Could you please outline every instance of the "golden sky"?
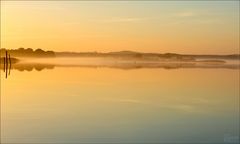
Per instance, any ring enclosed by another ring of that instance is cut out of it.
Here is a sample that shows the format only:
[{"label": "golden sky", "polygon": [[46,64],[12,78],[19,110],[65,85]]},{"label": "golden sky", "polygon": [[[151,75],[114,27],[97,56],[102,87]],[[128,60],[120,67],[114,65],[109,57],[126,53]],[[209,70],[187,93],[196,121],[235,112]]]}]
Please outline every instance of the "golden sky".
[{"label": "golden sky", "polygon": [[164,1],[121,1],[123,2],[115,1],[43,1],[1,1],[1,47],[10,49],[22,47],[35,49],[40,48],[47,50],[62,51],[94,51],[103,52],[127,50],[143,52],[154,52],[163,53],[170,52],[194,54],[224,54],[239,53],[239,1],[194,1],[172,1],[168,2]]}]

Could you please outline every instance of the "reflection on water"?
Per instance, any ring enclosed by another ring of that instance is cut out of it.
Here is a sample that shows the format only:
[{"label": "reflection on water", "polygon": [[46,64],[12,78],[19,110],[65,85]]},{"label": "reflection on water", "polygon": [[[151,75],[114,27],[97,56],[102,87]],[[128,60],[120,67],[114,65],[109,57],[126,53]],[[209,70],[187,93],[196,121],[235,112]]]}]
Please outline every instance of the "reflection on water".
[{"label": "reflection on water", "polygon": [[25,63],[27,64],[14,64],[7,66],[4,64],[5,65],[0,65],[0,69],[4,69],[3,70],[5,74],[5,78],[9,78],[7,77],[11,75],[10,74],[12,69],[20,71],[33,71],[31,70],[41,71],[45,69],[53,69],[54,67],[54,65],[48,64],[43,64],[31,63],[33,64],[29,63]]},{"label": "reflection on water", "polygon": [[[70,65],[63,64],[46,65],[26,64],[18,65],[13,65],[12,76],[7,79],[1,74],[1,97],[2,103],[1,108],[2,112],[1,121],[1,142],[4,143],[227,143],[238,142],[239,137],[239,69],[219,68],[203,68],[188,66],[183,66],[183,68],[168,70],[163,67],[159,68],[146,68],[127,70],[129,67],[111,68],[109,65],[96,68],[91,68],[78,64]],[[32,72],[21,72],[20,69]],[[40,73],[36,70],[42,70]]]},{"label": "reflection on water", "polygon": [[21,71],[33,71],[31,70],[41,71],[45,69],[53,69],[54,67],[54,65],[48,64],[34,63],[25,63],[27,64],[22,63],[24,64],[13,64],[13,69],[15,69]]},{"label": "reflection on water", "polygon": [[[67,59],[63,59],[59,58],[58,59],[54,59],[50,58],[52,59],[45,59],[25,60],[25,61],[13,64],[12,68],[21,71],[31,71],[35,69],[35,70],[40,71],[46,69],[52,69],[55,67],[74,67],[91,68],[95,68],[104,67],[109,68],[126,69],[130,69],[151,68],[156,68],[169,69],[190,68],[211,68],[230,69],[238,69],[240,68],[240,64],[238,60],[232,61],[226,63],[218,62],[209,62],[205,61],[193,62],[165,62],[143,61],[124,61],[108,60],[103,61],[103,59],[85,58],[75,59],[71,60],[71,58]],[[1,64],[0,68],[5,70],[5,65]]]}]

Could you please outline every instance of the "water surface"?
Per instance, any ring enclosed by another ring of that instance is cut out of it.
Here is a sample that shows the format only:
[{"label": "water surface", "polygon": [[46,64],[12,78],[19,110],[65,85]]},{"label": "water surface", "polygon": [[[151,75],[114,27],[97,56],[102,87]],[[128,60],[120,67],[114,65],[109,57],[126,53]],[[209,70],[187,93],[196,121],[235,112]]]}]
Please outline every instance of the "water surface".
[{"label": "water surface", "polygon": [[239,133],[239,69],[191,68],[186,69],[182,68],[178,69],[147,68],[129,69],[123,69],[104,67],[63,67],[57,66],[49,69],[44,69],[40,71],[33,69],[26,71],[12,70],[10,76],[6,80],[1,71],[1,142],[6,143],[112,143],[189,143],[193,142],[212,143],[237,142]]}]

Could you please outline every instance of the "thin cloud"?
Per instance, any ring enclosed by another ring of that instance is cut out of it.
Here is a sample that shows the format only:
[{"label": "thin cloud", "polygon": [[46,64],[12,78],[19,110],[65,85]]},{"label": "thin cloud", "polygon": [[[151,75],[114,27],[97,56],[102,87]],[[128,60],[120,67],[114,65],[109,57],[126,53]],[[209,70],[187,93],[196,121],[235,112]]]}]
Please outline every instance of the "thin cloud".
[{"label": "thin cloud", "polygon": [[206,24],[221,23],[217,18],[213,18],[210,13],[211,12],[206,13],[206,12],[199,11],[195,12],[191,11],[184,11],[186,12],[182,12],[176,13],[172,15],[172,19],[175,21],[170,24],[182,24],[186,23],[197,24]]},{"label": "thin cloud", "polygon": [[126,103],[139,104],[145,104],[147,103],[136,99],[110,99],[107,98],[103,100],[114,102],[121,103]]},{"label": "thin cloud", "polygon": [[175,16],[180,17],[191,17],[196,16],[196,13],[190,12],[183,12],[175,14]]},{"label": "thin cloud", "polygon": [[150,20],[157,19],[159,18],[144,17],[142,18],[136,17],[132,17],[124,18],[118,17],[120,18],[115,18],[103,19],[93,20],[95,21],[105,23],[117,23],[132,22],[138,22]]}]

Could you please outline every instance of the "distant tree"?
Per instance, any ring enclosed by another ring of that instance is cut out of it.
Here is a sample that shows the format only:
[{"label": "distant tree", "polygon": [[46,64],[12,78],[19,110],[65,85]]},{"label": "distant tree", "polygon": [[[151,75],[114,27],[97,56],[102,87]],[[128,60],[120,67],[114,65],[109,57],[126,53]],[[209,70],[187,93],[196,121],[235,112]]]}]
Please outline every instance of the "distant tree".
[{"label": "distant tree", "polygon": [[19,51],[24,51],[24,48],[20,47],[22,48],[18,48]]},{"label": "distant tree", "polygon": [[35,50],[34,50],[31,48],[26,48],[28,49],[23,48],[13,49],[8,49],[8,50],[4,48],[1,48],[0,50],[1,54],[5,54],[6,50],[12,55],[10,56],[17,57],[55,57],[55,53],[52,51],[45,51],[39,48]]},{"label": "distant tree", "polygon": [[5,54],[6,49],[5,48],[1,48],[0,51],[1,57],[4,53]]},{"label": "distant tree", "polygon": [[27,48],[26,51],[28,53],[33,53],[33,49],[31,48]]},{"label": "distant tree", "polygon": [[43,53],[46,52],[41,49],[39,48],[35,50],[35,53]]},{"label": "distant tree", "polygon": [[44,56],[45,51],[43,51],[43,50],[38,48],[38,50],[37,48],[34,52],[34,55],[38,57]]}]

